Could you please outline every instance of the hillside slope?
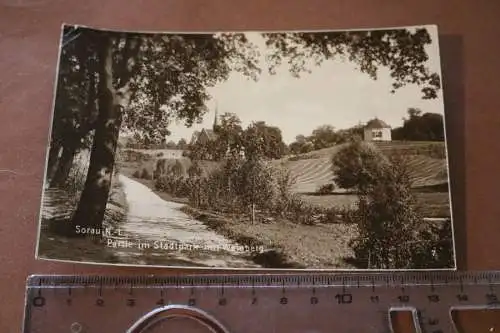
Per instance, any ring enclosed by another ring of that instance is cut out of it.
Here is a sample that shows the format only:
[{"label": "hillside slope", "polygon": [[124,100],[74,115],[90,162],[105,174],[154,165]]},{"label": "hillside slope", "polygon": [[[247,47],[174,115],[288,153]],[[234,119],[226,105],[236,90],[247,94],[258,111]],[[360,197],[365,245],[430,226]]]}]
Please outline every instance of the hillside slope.
[{"label": "hillside slope", "polygon": [[[413,142],[409,143],[405,142],[391,142],[387,143],[377,143],[376,146],[385,153],[390,154],[398,153],[403,154],[409,163],[410,171],[414,187],[425,187],[446,184],[448,181],[448,175],[447,160],[444,158],[436,158],[444,155],[444,143]],[[344,144],[315,151],[301,155],[295,158],[286,158],[275,163],[286,167],[290,172],[295,181],[292,188],[294,192],[303,193],[309,193],[314,192],[321,186],[332,182],[334,176],[331,167],[331,159],[335,153],[345,146]]]},{"label": "hillside slope", "polygon": [[[425,187],[446,184],[448,180],[448,171],[444,143],[440,142],[396,142],[375,143],[378,149],[388,154],[404,154],[408,161],[412,178],[414,182],[413,187]],[[288,157],[270,162],[277,167],[284,167],[291,172],[291,176],[295,180],[291,190],[297,193],[311,193],[316,191],[323,185],[331,183],[334,177],[331,168],[331,157],[346,145],[342,144],[336,146],[314,151],[294,157]],[[151,160],[142,161],[136,164],[140,168],[144,167],[152,173],[155,168],[157,159],[164,159],[167,166],[172,165],[178,161],[182,164],[186,173],[192,162],[187,157],[173,158],[155,157],[156,151],[150,151]],[[220,162],[206,161],[200,161],[204,176],[208,174],[220,165]]]}]

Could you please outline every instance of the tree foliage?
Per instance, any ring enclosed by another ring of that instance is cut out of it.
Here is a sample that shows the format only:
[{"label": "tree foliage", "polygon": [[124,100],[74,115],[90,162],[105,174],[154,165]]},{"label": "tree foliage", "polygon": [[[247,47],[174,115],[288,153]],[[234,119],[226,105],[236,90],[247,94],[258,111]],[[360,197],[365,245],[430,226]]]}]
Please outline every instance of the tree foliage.
[{"label": "tree foliage", "polygon": [[211,158],[218,161],[228,158],[230,156],[238,156],[243,155],[269,159],[278,159],[282,157],[285,152],[286,146],[282,139],[281,130],[277,127],[268,125],[263,121],[256,121],[250,124],[247,128],[243,129],[240,118],[235,113],[226,113],[220,116],[218,125],[213,129],[217,139],[202,143],[197,143],[190,146],[190,152],[189,156],[196,159]]},{"label": "tree foliage", "polygon": [[219,123],[214,129],[214,131],[217,136],[216,143],[213,147],[213,156],[216,160],[220,160],[226,157],[227,154],[237,154],[241,151],[242,145],[242,133],[243,131],[240,118],[235,113],[225,113],[219,116]]},{"label": "tree foliage", "polygon": [[[141,45],[134,55],[135,61],[139,64],[134,72],[130,73],[130,83],[135,92],[129,108],[124,116],[123,128],[133,131],[140,131],[143,135],[151,137],[164,136],[169,134],[168,126],[175,120],[183,121],[189,128],[193,123],[201,121],[203,116],[207,111],[205,103],[209,98],[206,88],[226,79],[233,68],[254,79],[258,73],[257,62],[252,45],[248,44],[246,38],[243,34],[225,34],[216,36],[212,34],[188,34],[166,35],[161,34],[132,36],[128,34],[117,42],[126,45],[128,40],[130,45],[137,38]],[[125,50],[116,53],[126,54]]]},{"label": "tree foliage", "polygon": [[404,121],[404,126],[393,129],[392,134],[393,139],[397,140],[418,141],[444,141],[445,137],[444,121],[442,115],[434,113],[422,113],[421,109],[411,108],[408,111],[408,117]]},{"label": "tree foliage", "polygon": [[61,53],[59,65],[58,80],[56,88],[56,95],[53,125],[51,139],[56,141],[61,144],[79,147],[88,147],[90,143],[81,140],[95,127],[98,109],[96,104],[98,79],[97,70],[97,55],[95,51],[90,48],[86,47],[84,43],[90,42],[88,36],[81,36],[82,43],[70,43],[61,49]]},{"label": "tree foliage", "polygon": [[268,125],[263,121],[256,121],[249,125],[245,130],[243,134],[243,146],[246,157],[257,157],[269,159],[277,159],[281,158],[285,151],[285,145],[282,138],[281,130],[277,127]]},{"label": "tree foliage", "polygon": [[[56,96],[54,114],[51,135],[51,142],[47,169],[46,180],[51,187],[60,187],[66,185],[75,157],[81,149],[90,148],[92,136],[91,132],[95,127],[97,115],[97,106],[96,102],[98,78],[96,74],[96,53],[80,44],[76,45],[70,45],[61,49],[61,58],[59,64],[59,77],[56,88]],[[67,35],[63,36],[63,42],[67,41]]]},{"label": "tree foliage", "polygon": [[367,31],[339,31],[316,33],[312,32],[298,33],[265,33],[266,45],[272,49],[269,58],[271,65],[269,69],[270,73],[275,73],[277,67],[285,61],[289,63],[291,73],[296,76],[305,71],[310,71],[312,67],[320,64],[326,60],[338,58],[345,59],[357,65],[360,71],[367,74],[373,79],[377,79],[379,67],[389,68],[393,82],[393,92],[409,84],[418,84],[421,88],[423,99],[437,99],[437,92],[441,87],[439,74],[429,71],[426,65],[428,57],[425,47],[432,42],[429,32],[424,27],[412,30],[406,29],[386,29]]},{"label": "tree foliage", "polygon": [[201,142],[196,142],[189,144],[187,150],[184,155],[194,161],[206,160],[210,160],[217,159],[217,156],[213,153],[218,151],[217,147],[218,143],[217,141],[209,141],[205,143]]},{"label": "tree foliage", "polygon": [[324,125],[314,129],[311,136],[311,140],[314,146],[315,151],[316,150],[333,146],[339,141],[339,137],[335,130],[334,126],[328,125]]},{"label": "tree foliage", "polygon": [[341,129],[337,130],[331,125],[322,125],[313,130],[310,136],[299,135],[295,138],[297,139],[289,145],[289,152],[293,154],[303,154],[315,150],[331,147],[335,145],[350,142],[361,140],[363,137],[363,127],[357,125],[347,129]]},{"label": "tree foliage", "polygon": [[353,216],[358,225],[359,235],[349,243],[354,251],[357,259],[363,261],[369,268],[390,269],[397,269],[412,268],[412,261],[414,248],[418,241],[418,230],[422,224],[422,219],[417,209],[415,198],[411,190],[411,184],[407,169],[401,160],[393,160],[390,168],[382,167],[377,178],[372,180],[371,186],[360,195],[358,207]]},{"label": "tree foliage", "polygon": [[177,144],[173,141],[171,140],[167,142],[166,143],[166,148],[171,149],[175,149],[177,148]]},{"label": "tree foliage", "polygon": [[274,195],[274,185],[273,172],[270,166],[265,163],[262,159],[256,158],[251,158],[244,161],[237,172],[238,180],[238,185],[236,189],[236,192],[244,206],[250,207],[252,205],[263,208],[269,208],[273,201]]},{"label": "tree foliage", "polygon": [[338,138],[338,142],[339,144],[344,143],[354,142],[356,141],[363,140],[364,134],[364,126],[362,125],[356,125],[352,127],[347,129],[341,129],[337,131]]},{"label": "tree foliage", "polygon": [[187,141],[183,138],[179,139],[179,140],[177,144],[177,148],[181,150],[185,150],[187,147]]}]

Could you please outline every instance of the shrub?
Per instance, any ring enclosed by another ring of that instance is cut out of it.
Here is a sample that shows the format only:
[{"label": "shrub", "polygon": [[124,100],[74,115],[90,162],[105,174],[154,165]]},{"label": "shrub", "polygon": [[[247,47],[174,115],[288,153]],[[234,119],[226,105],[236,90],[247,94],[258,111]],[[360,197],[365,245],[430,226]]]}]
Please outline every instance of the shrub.
[{"label": "shrub", "polygon": [[291,172],[282,166],[282,167],[276,169],[275,176],[276,195],[274,201],[274,212],[281,216],[285,216],[290,210],[290,204],[293,196],[291,190],[292,185],[296,182],[296,178],[292,177]]},{"label": "shrub", "polygon": [[297,196],[294,196],[290,202],[291,214],[287,217],[292,221],[301,224],[312,225],[323,222],[324,218],[323,211],[325,209],[318,206],[314,206],[303,201]]},{"label": "shrub", "polygon": [[141,177],[140,178],[144,179],[148,179],[148,180],[152,179],[152,176],[150,172],[145,168],[143,168],[141,173]]},{"label": "shrub", "polygon": [[388,158],[378,150],[375,146],[359,141],[354,141],[343,148],[334,155],[332,159],[332,170],[334,174],[336,184],[345,189],[355,189],[361,192],[369,191],[369,187],[376,183],[381,176],[384,170],[388,168],[390,164]]},{"label": "shrub", "polygon": [[167,170],[166,165],[166,159],[158,159],[156,162],[156,164],[154,172],[153,171],[155,180],[156,179],[159,178],[164,174],[165,174]]},{"label": "shrub", "polygon": [[335,189],[335,184],[331,183],[320,186],[319,188],[316,192],[321,195],[331,194]]},{"label": "shrub", "polygon": [[159,178],[155,178],[154,185],[155,190],[160,191],[165,191],[166,189],[166,185],[165,178],[163,177],[157,177]]},{"label": "shrub", "polygon": [[[407,166],[401,158],[394,157],[389,168],[382,167],[376,174],[380,175],[367,188],[366,192],[360,193],[358,207],[350,214],[346,214],[346,218],[358,224],[359,235],[349,243],[362,267],[384,269],[409,269],[422,266],[432,266],[435,261],[431,256],[422,257],[421,254],[428,250],[428,246],[422,245],[431,241],[423,239],[431,237],[421,231],[423,227],[423,220],[418,210],[415,198],[411,190],[411,184]],[[441,253],[434,256],[440,257],[447,254]],[[425,248],[417,251],[417,246],[417,245]],[[436,251],[444,252],[437,247]]]},{"label": "shrub", "polygon": [[190,204],[195,207],[228,213],[249,215],[252,211],[252,205],[255,209],[256,217],[268,214],[278,215],[291,221],[304,224],[335,223],[339,221],[339,210],[335,208],[328,209],[311,205],[302,201],[299,196],[292,194],[290,189],[293,184],[294,180],[289,171],[283,168],[273,168],[270,163],[260,159],[243,159],[237,155],[227,159],[222,166],[213,170],[205,177],[201,176],[202,172],[198,162],[194,160],[187,172],[189,177],[181,176],[173,168],[155,180],[155,188],[175,196],[188,198]]},{"label": "shrub", "polygon": [[187,171],[189,177],[200,177],[202,174],[202,170],[198,161],[197,160],[193,160]]},{"label": "shrub", "polygon": [[135,178],[141,178],[141,172],[138,170],[136,170],[133,174],[132,176]]},{"label": "shrub", "polygon": [[302,200],[296,195],[292,195],[289,199],[287,203],[287,209],[285,212],[284,217],[285,217],[293,222],[300,223],[307,222],[307,214],[310,213],[307,208],[310,206]]},{"label": "shrub", "polygon": [[259,159],[246,159],[236,171],[235,178],[238,186],[235,188],[236,194],[240,199],[241,203],[245,206],[255,205],[260,208],[270,208],[274,197],[274,189],[275,191],[273,175],[271,168]]},{"label": "shrub", "polygon": [[324,223],[344,223],[345,221],[346,220],[342,217],[346,215],[345,214],[342,210],[335,207],[330,207],[332,208],[325,208],[324,214],[322,219],[321,222]]},{"label": "shrub", "polygon": [[275,205],[275,213],[284,218],[296,223],[310,225],[321,223],[336,223],[340,222],[339,215],[341,215],[341,210],[334,207],[330,208],[326,208],[319,206],[315,206],[305,202],[298,195],[289,193],[286,200],[278,201],[280,205]]},{"label": "shrub", "polygon": [[156,179],[154,185],[156,190],[165,192],[177,197],[189,197],[192,191],[190,181],[187,177],[177,177],[170,174],[166,174]]},{"label": "shrub", "polygon": [[184,175],[185,172],[184,167],[180,161],[178,160],[176,160],[174,164],[174,165],[171,166],[169,171],[176,177],[180,177]]},{"label": "shrub", "polygon": [[189,203],[195,207],[200,207],[206,204],[206,196],[204,196],[204,192],[201,190],[205,188],[201,186],[205,180],[201,178],[197,177],[190,177],[187,179],[187,183],[189,187],[189,193],[188,195]]},{"label": "shrub", "polygon": [[242,199],[241,194],[241,187],[244,186],[244,181],[242,175],[242,170],[243,160],[235,155],[226,160],[222,167],[210,173],[206,186],[214,188],[207,190],[207,195],[213,197],[211,203],[214,207],[218,207],[223,211],[233,210],[239,212],[245,204]]},{"label": "shrub", "polygon": [[415,269],[421,269],[452,268],[455,266],[453,248],[452,229],[451,220],[449,219],[441,224],[429,224],[426,229],[422,230],[419,234],[419,242],[415,246],[412,255],[412,262]]},{"label": "shrub", "polygon": [[292,193],[291,188],[296,180],[286,168],[282,166],[275,171],[274,176],[275,196],[273,209],[274,213],[293,222],[310,225],[320,223],[337,223],[341,222],[341,218],[338,217],[342,215],[342,211],[336,207],[326,208],[312,205],[303,201],[298,195]]},{"label": "shrub", "polygon": [[231,200],[232,202],[235,198],[234,194],[232,197],[229,193],[232,191],[228,185],[227,179],[224,175],[223,170],[215,170],[214,172],[210,173],[206,180],[202,182],[200,190],[199,197],[202,198],[201,202],[202,206],[208,207],[211,209],[221,211],[223,212],[229,209],[235,209],[236,207],[233,202],[231,206]]}]

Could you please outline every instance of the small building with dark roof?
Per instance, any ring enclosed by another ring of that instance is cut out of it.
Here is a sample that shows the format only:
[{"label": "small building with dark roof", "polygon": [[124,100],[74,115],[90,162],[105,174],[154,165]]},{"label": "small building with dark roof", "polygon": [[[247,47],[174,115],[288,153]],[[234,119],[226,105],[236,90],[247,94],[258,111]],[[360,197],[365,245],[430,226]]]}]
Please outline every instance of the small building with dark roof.
[{"label": "small building with dark roof", "polygon": [[218,111],[216,108],[215,113],[214,122],[212,128],[213,129],[205,128],[204,128],[200,131],[195,131],[192,136],[190,143],[192,145],[197,143],[200,144],[204,145],[211,141],[215,141],[216,140],[218,136],[216,132],[218,125]]},{"label": "small building with dark roof", "polygon": [[[204,128],[199,131],[193,132],[190,142],[190,145],[194,145],[198,144],[204,146],[205,146],[211,142],[215,142],[218,139],[219,135],[218,112],[218,110],[216,107],[215,112],[214,122],[212,128],[213,129],[208,128]],[[208,152],[204,157],[211,160],[213,156]],[[228,146],[226,154],[227,156],[232,152]],[[245,157],[244,150],[239,152],[241,157]]]},{"label": "small building with dark roof", "polygon": [[392,141],[391,132],[391,128],[388,124],[381,120],[376,118],[367,122],[364,128],[364,141]]},{"label": "small building with dark roof", "polygon": [[214,141],[217,139],[217,135],[214,131],[213,129],[209,129],[203,128],[200,132],[196,133],[196,137],[192,139],[194,140],[194,142],[202,144],[206,144],[210,141]]}]

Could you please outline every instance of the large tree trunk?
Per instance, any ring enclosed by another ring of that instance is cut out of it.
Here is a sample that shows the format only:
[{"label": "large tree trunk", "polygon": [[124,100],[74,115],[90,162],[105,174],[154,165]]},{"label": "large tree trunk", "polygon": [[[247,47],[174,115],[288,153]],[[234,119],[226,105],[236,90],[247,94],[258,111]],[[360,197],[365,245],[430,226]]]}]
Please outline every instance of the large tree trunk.
[{"label": "large tree trunk", "polygon": [[47,169],[45,182],[46,181],[49,185],[58,167],[59,155],[61,148],[61,146],[57,143],[51,143],[48,155]]},{"label": "large tree trunk", "polygon": [[87,227],[101,229],[110,190],[115,160],[115,154],[121,122],[121,100],[117,95],[113,85],[112,58],[112,40],[108,37],[104,37],[105,40],[101,46],[99,58],[99,90],[98,102],[99,112],[91,154],[89,167],[84,189],[72,220],[72,224],[75,231],[77,225],[83,228]]},{"label": "large tree trunk", "polygon": [[50,186],[51,188],[64,186],[67,180],[73,164],[74,158],[76,154],[76,149],[73,147],[64,147],[61,157],[57,165],[57,168],[50,182]]}]

